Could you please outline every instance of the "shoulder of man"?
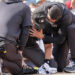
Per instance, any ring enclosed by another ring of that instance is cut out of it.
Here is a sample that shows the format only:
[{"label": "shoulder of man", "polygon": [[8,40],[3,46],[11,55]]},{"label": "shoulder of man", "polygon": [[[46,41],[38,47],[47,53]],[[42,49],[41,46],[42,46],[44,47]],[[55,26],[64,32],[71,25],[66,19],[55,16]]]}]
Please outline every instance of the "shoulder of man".
[{"label": "shoulder of man", "polygon": [[30,9],[30,8],[26,3],[20,2],[19,6],[20,5],[22,7],[24,8],[22,9]]}]

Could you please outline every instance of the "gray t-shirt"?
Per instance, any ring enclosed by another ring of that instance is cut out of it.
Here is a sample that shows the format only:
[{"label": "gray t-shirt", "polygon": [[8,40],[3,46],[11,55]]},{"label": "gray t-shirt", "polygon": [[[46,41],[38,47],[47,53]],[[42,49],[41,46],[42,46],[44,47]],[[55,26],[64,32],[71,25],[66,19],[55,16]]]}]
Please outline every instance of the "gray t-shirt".
[{"label": "gray t-shirt", "polygon": [[14,3],[10,3],[8,4],[4,2],[0,2],[0,37],[3,37],[13,41],[17,41],[15,40],[18,39],[23,28],[25,27],[32,26],[31,19],[31,14],[30,9],[27,5],[22,3],[22,2],[15,3],[14,1]]}]

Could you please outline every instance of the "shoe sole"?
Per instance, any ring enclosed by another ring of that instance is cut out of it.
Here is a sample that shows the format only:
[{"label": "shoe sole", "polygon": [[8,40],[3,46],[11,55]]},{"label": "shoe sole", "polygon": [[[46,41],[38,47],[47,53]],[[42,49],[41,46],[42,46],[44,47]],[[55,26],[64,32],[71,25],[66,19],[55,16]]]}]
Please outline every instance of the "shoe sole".
[{"label": "shoe sole", "polygon": [[65,70],[66,73],[75,73],[75,69],[74,71],[71,71]]}]

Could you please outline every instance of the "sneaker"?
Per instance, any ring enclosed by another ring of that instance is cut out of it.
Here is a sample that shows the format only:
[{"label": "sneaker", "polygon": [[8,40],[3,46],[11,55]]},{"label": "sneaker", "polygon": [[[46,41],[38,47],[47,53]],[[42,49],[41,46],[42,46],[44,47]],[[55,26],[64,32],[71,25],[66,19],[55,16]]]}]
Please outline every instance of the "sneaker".
[{"label": "sneaker", "polygon": [[70,73],[75,73],[75,62],[74,61],[70,61],[69,65],[65,68],[64,69],[65,72]]},{"label": "sneaker", "polygon": [[74,61],[70,61],[68,65],[65,67],[73,67],[71,66],[75,65],[75,62]]},{"label": "sneaker", "polygon": [[41,74],[53,74],[57,72],[57,68],[53,67],[52,67],[47,63],[45,63],[39,68],[38,73]]}]

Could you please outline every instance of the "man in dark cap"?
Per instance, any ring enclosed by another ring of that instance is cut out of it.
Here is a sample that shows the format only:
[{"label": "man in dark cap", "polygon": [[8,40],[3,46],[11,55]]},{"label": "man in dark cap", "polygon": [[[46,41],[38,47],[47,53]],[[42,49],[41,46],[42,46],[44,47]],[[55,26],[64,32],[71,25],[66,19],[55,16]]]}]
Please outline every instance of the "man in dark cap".
[{"label": "man in dark cap", "polygon": [[2,0],[0,3],[0,12],[1,10],[0,15],[0,50],[7,50],[5,51],[0,53],[0,56],[3,60],[3,66],[7,68],[13,75],[21,75],[19,74],[23,75],[22,72],[22,67],[21,60],[22,62],[20,54],[18,53],[17,44],[18,38],[20,41],[20,49],[23,50],[24,50],[26,43],[28,39],[29,34],[29,30],[32,26],[31,19],[31,15],[30,8],[20,0]]}]

